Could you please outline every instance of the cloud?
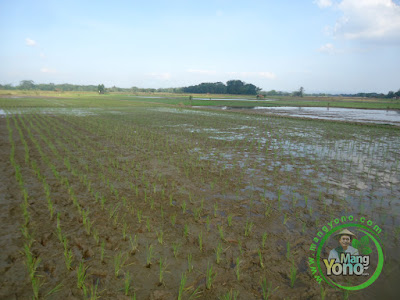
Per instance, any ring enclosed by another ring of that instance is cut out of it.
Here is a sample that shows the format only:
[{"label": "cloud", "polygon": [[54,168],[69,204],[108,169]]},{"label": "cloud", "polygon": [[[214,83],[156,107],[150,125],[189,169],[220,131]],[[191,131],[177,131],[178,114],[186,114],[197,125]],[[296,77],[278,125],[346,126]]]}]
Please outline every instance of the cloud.
[{"label": "cloud", "polygon": [[270,72],[259,72],[258,75],[265,78],[270,79],[275,79],[276,77],[276,75],[274,73]]},{"label": "cloud", "polygon": [[328,0],[314,0],[313,3],[314,3],[320,7],[320,8],[324,8],[332,6],[332,1]]},{"label": "cloud", "polygon": [[237,76],[250,78],[259,77],[270,79],[275,79],[276,77],[276,75],[274,73],[270,72],[227,72],[226,74],[230,75],[231,76]]},{"label": "cloud", "polygon": [[193,69],[189,69],[186,71],[190,73],[201,74],[208,74],[206,75],[216,74],[216,71],[210,70],[205,70]]},{"label": "cloud", "polygon": [[331,54],[331,55],[337,53],[337,51],[333,45],[334,44],[328,43],[322,46],[318,49],[318,52],[324,53]]},{"label": "cloud", "polygon": [[33,40],[29,38],[26,38],[25,41],[26,41],[26,45],[28,46],[32,46],[32,47],[37,45],[36,41]]},{"label": "cloud", "polygon": [[171,74],[167,72],[163,73],[149,73],[148,75],[153,78],[161,80],[170,80],[171,78]]},{"label": "cloud", "polygon": [[337,4],[336,8],[342,12],[342,17],[336,21],[335,25],[330,27],[330,31],[333,36],[350,40],[370,41],[374,42],[395,43],[400,43],[400,6],[391,0],[342,0]]},{"label": "cloud", "polygon": [[44,67],[39,70],[43,73],[56,73],[56,70],[47,68],[45,67]]}]

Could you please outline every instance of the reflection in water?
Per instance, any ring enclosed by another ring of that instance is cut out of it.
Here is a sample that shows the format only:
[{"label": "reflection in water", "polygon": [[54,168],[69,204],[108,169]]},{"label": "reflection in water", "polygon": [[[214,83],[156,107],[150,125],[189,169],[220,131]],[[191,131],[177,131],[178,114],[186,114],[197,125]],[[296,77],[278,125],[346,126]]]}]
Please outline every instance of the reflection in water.
[{"label": "reflection in water", "polygon": [[[242,109],[253,109],[273,114],[301,117],[317,119],[336,120],[343,121],[362,122],[382,124],[388,124],[400,126],[400,110],[383,110],[361,109],[340,108],[324,107],[263,107],[259,106],[253,107],[230,107],[224,106],[217,109],[231,110]],[[218,108],[216,107],[208,106],[208,108]]]}]

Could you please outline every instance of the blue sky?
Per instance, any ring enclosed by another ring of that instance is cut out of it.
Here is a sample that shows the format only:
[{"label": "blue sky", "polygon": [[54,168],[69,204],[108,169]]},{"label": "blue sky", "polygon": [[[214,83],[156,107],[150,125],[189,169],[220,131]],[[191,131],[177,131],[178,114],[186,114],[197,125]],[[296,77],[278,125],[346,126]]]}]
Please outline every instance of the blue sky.
[{"label": "blue sky", "polygon": [[22,80],[29,79],[39,83],[105,84],[105,86],[133,87],[175,87],[236,79],[255,84],[265,90],[293,91],[303,86],[306,92],[385,92],[400,89],[400,1],[382,0],[350,0],[248,1],[214,0],[192,1],[186,0],[148,1],[37,1],[0,0],[0,84],[17,84]]}]

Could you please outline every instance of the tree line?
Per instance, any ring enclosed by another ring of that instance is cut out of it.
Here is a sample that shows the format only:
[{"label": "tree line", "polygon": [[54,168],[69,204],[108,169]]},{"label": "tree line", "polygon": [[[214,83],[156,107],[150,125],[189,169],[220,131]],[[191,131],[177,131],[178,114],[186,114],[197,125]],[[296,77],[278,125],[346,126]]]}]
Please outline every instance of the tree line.
[{"label": "tree line", "polygon": [[211,83],[203,83],[196,85],[182,88],[183,93],[200,93],[205,94],[203,93],[218,94],[227,94],[250,95],[257,95],[262,89],[250,83],[246,83],[240,80],[230,80],[225,84],[221,82]]},{"label": "tree line", "polygon": [[[126,88],[122,88],[114,86],[107,88],[102,84],[96,85],[78,85],[65,83],[61,84],[48,83],[46,84],[37,84],[31,80],[22,80],[19,84],[15,86],[11,84],[0,84],[0,90],[27,90],[50,91],[64,91],[97,92],[101,93],[110,92],[115,92],[136,93],[140,92],[153,93],[159,92],[164,93],[180,93],[225,94],[253,95],[274,96],[298,96],[302,97],[304,93],[304,88],[301,86],[299,90],[292,92],[286,92],[273,90],[267,91],[261,91],[261,89],[252,84],[246,83],[240,80],[230,80],[225,84],[221,82],[209,83],[199,83],[201,84],[186,87],[166,88],[140,88],[136,87]],[[392,98],[400,99],[400,89],[396,92],[390,90],[387,94],[381,93],[367,93],[345,94],[327,94],[323,93],[313,94],[306,94],[309,96],[335,96],[354,97],[371,98],[394,99]]]}]

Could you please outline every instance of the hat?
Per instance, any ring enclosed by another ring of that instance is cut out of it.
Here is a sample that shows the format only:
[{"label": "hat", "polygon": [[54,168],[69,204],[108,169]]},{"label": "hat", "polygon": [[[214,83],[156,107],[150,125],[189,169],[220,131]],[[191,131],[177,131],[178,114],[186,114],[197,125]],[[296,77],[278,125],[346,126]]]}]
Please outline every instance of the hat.
[{"label": "hat", "polygon": [[335,233],[336,238],[338,236],[344,235],[348,235],[352,237],[352,238],[356,238],[356,235],[351,232],[347,229],[343,229],[343,230],[336,234]]}]

